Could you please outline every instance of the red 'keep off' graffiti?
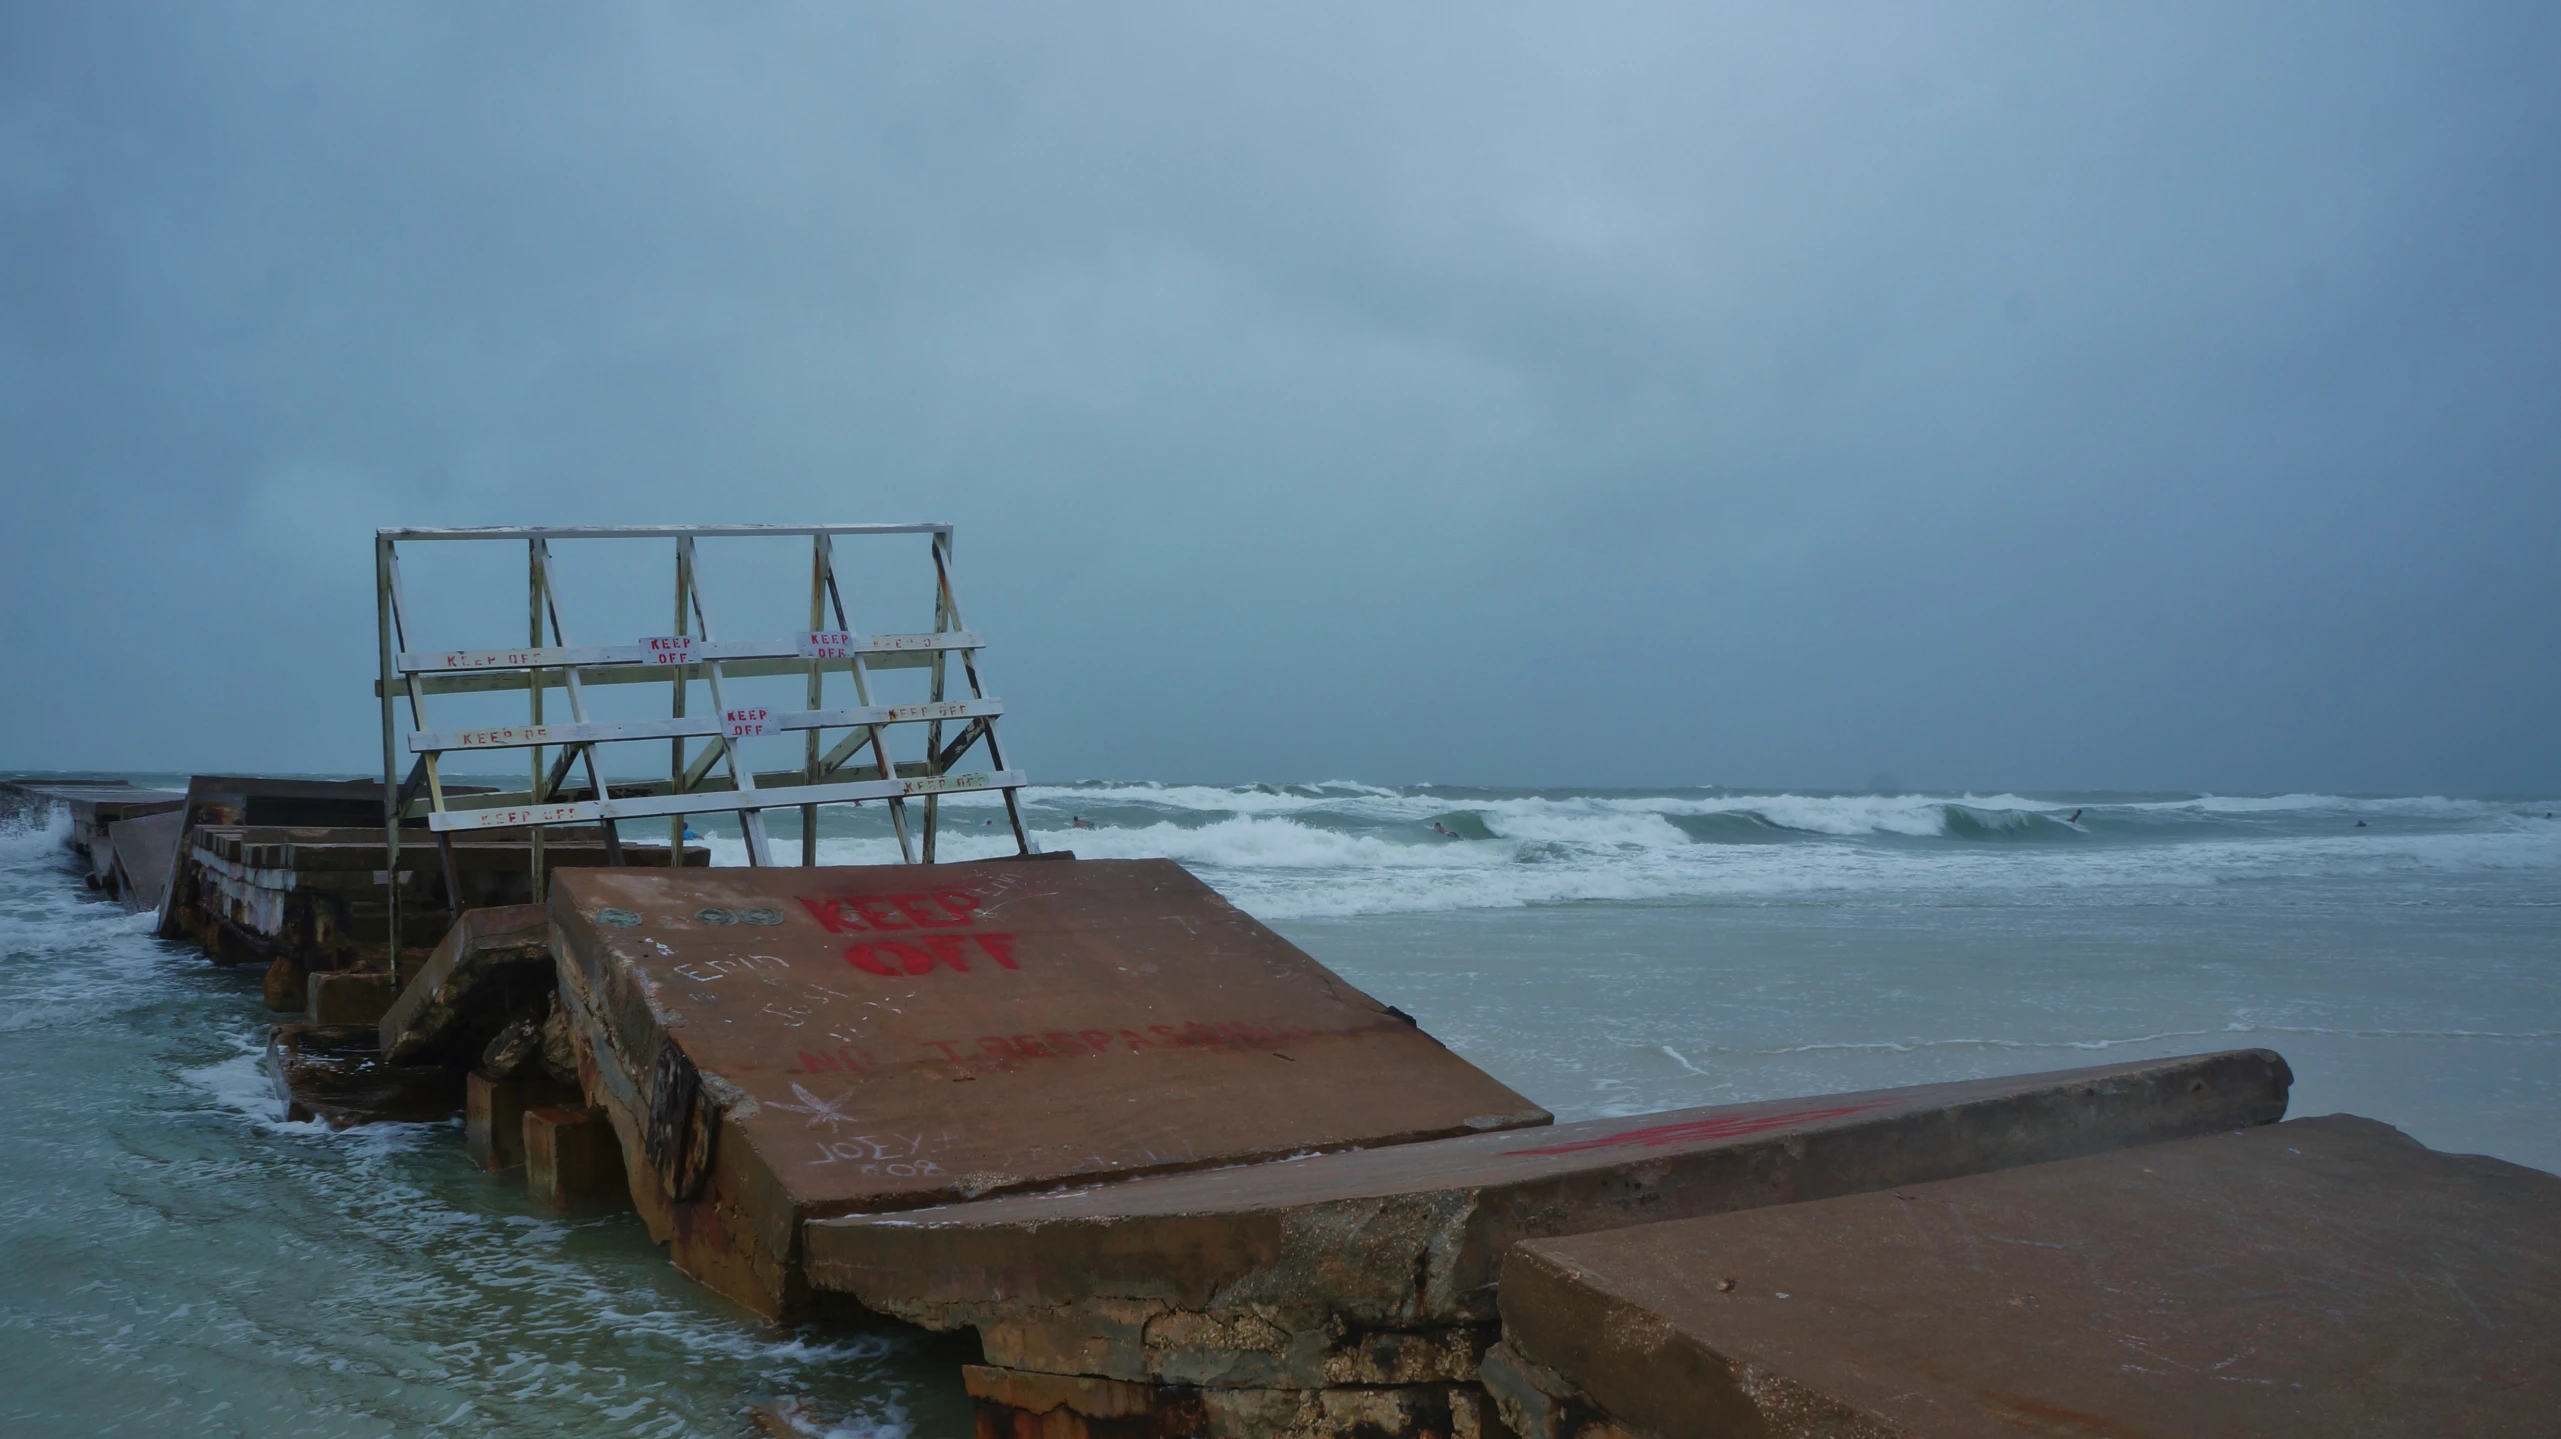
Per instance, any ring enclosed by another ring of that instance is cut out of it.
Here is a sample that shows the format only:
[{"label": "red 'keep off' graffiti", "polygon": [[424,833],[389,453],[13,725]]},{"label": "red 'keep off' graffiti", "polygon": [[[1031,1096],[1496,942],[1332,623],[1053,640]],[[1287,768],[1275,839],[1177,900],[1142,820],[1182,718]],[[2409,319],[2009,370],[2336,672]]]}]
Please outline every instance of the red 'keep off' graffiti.
[{"label": "red 'keep off' graffiti", "polygon": [[980,903],[972,893],[949,890],[936,892],[857,896],[799,897],[799,901],[828,932],[838,934],[973,926]]},{"label": "red 'keep off' graffiti", "polygon": [[1018,970],[1011,934],[978,932],[963,936],[914,933],[923,930],[973,927],[980,903],[971,892],[953,891],[834,897],[799,897],[800,902],[830,934],[910,931],[912,939],[867,941],[850,946],[843,957],[855,968],[886,977],[921,976],[941,965],[967,974],[972,957],[982,958],[1005,970]]}]

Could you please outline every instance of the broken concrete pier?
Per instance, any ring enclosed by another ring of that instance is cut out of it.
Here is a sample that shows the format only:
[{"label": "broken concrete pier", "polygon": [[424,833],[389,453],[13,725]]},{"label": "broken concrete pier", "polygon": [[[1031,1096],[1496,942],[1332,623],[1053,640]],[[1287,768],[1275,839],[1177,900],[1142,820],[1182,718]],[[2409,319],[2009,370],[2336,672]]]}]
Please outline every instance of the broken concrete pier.
[{"label": "broken concrete pier", "polygon": [[1864,1194],[1518,1245],[1507,1260],[1501,1289],[1504,1341],[1485,1362],[1486,1385],[1519,1439],[1698,1439],[1872,1435],[1929,1439],[2010,1439],[2023,1434],[2279,1439],[2364,1435],[2496,1436],[2554,1432],[2561,1410],[2561,1177],[2483,1157],[2440,1154],[2373,1120],[2332,1116]]},{"label": "broken concrete pier", "polygon": [[2046,1074],[1590,1121],[1520,1134],[1479,1135],[810,1224],[805,1268],[813,1284],[933,1329],[975,1328],[990,1366],[972,1380],[987,1407],[1036,1415],[1050,1396],[1086,1419],[1315,1403],[1314,1392],[1362,1393],[1423,1425],[1383,1433],[1441,1434],[1475,1398],[1478,1359],[1495,1336],[1498,1275],[1504,1252],[1520,1239],[1615,1229],[1664,1219],[1796,1202],[2269,1123],[2282,1117],[2291,1075],[2275,1053],[2256,1050]]},{"label": "broken concrete pier", "polygon": [[768,1316],[801,1313],[814,1299],[801,1270],[801,1226],[810,1218],[932,1205],[1051,1184],[1175,1171],[1544,1124],[1548,1116],[1168,862],[1057,859],[951,865],[705,871],[676,876],[593,869],[560,872],[551,903],[564,1000],[588,1092],[614,1119],[638,1209],[686,1273]]},{"label": "broken concrete pier", "polygon": [[174,807],[168,810],[114,822],[108,828],[112,879],[109,887],[129,913],[158,913],[162,907],[184,829],[184,814]]},{"label": "broken concrete pier", "polygon": [[178,810],[185,799],[179,792],[139,788],[124,780],[0,781],[0,814],[22,818],[52,804],[64,805],[72,822],[65,842],[86,863],[86,881],[90,887],[116,891],[115,852],[108,832],[116,823]]}]

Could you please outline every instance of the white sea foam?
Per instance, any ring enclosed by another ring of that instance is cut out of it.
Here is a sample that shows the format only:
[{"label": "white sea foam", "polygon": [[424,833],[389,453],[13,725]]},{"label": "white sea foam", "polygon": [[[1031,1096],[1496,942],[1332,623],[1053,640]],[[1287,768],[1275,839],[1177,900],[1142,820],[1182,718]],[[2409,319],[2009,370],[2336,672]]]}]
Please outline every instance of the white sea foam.
[{"label": "white sea foam", "polygon": [[[2170,895],[2268,879],[2325,880],[2561,868],[2561,822],[2542,821],[2538,804],[2429,797],[2382,799],[2304,795],[2068,803],[2013,794],[1845,795],[1596,792],[1471,794],[1333,783],[1321,786],[1087,785],[1026,790],[1028,828],[1039,847],[1097,859],[1170,858],[1195,868],[1250,911],[1271,919],[1604,902],[1747,902],[1864,894],[2060,896],[2097,890],[2151,889]],[[947,808],[940,857],[959,861],[1011,853],[1014,844],[993,796],[976,796],[975,814]],[[894,863],[896,843],[879,835],[822,837],[822,863]],[[717,831],[707,839],[717,864],[745,863],[743,843]],[[1456,820],[1465,838],[1444,838],[1431,826]],[[1068,826],[1070,815],[1098,819],[1096,830]],[[2058,822],[2077,810],[2085,817],[2079,829]]]}]

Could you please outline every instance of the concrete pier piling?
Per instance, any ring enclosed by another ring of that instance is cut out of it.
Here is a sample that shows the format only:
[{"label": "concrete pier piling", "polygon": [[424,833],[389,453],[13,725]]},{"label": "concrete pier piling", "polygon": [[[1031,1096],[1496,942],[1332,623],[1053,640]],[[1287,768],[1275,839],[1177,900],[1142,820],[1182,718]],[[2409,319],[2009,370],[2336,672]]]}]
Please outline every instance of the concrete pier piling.
[{"label": "concrete pier piling", "polygon": [[620,1148],[608,1116],[601,1109],[568,1105],[547,1105],[526,1110],[521,1124],[529,1193],[537,1201],[564,1213],[629,1206],[628,1180]]}]

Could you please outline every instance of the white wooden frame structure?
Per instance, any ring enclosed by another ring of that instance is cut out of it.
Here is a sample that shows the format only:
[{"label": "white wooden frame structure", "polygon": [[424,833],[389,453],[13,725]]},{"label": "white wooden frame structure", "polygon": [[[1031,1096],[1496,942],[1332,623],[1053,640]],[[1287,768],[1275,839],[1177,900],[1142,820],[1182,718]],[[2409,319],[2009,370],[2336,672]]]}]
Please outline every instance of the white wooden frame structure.
[{"label": "white wooden frame structure", "polygon": [[[611,865],[623,862],[618,820],[667,817],[671,862],[681,857],[686,814],[738,813],[752,866],[774,864],[762,812],[778,806],[803,810],[801,864],[816,864],[817,809],[824,804],[885,800],[904,860],[935,862],[941,794],[1000,790],[1020,853],[1033,853],[1018,801],[1024,773],[1007,769],[994,724],[1004,705],[984,692],[977,660],[982,637],[962,627],[950,580],[953,528],[944,522],[911,524],[424,528],[385,528],[375,533],[390,944],[398,954],[401,821],[422,814],[438,845],[450,903],[461,903],[451,836],[457,830],[524,827],[530,832],[533,894],[543,897],[545,826],[599,823]],[[520,542],[527,553],[528,642],[512,649],[410,651],[398,546],[404,542]],[[673,540],[675,549],[674,632],[618,644],[571,646],[561,626],[549,542],[556,539]],[[695,569],[698,539],[806,537],[811,541],[810,629],[776,639],[715,639]],[[934,580],[934,630],[926,633],[865,634],[853,627],[837,582],[836,538],[928,535]],[[523,792],[448,796],[440,772],[444,755],[510,749],[529,751],[528,788]],[[429,694],[527,690],[530,710],[524,725],[433,730],[424,713]],[[668,719],[596,722],[587,716],[586,685],[671,681]],[[594,752],[599,743],[669,739],[670,772],[664,781],[607,782]],[[728,705],[724,680],[805,673],[805,709]],[[789,731],[806,735],[802,768],[758,774],[740,761],[736,739]],[[929,698],[920,704],[872,704],[870,672],[890,668],[928,668]],[[925,725],[923,760],[891,760],[888,727]],[[851,677],[854,705],[827,708],[824,680],[830,672]],[[696,678],[709,682],[711,713],[689,715],[688,694]],[[982,740],[989,769],[955,774],[952,766]],[[547,690],[565,691],[568,723],[546,721]],[[911,837],[906,800],[922,799],[921,836]],[[956,656],[968,696],[946,698]],[[406,697],[410,729],[401,731],[394,708]],[[831,746],[823,741],[830,728],[848,731]],[[687,742],[709,740],[689,760]]]}]

